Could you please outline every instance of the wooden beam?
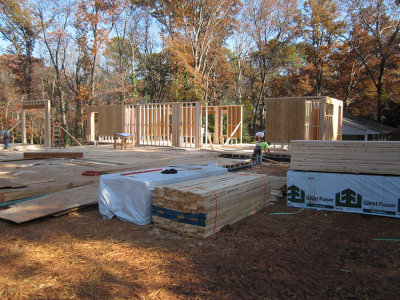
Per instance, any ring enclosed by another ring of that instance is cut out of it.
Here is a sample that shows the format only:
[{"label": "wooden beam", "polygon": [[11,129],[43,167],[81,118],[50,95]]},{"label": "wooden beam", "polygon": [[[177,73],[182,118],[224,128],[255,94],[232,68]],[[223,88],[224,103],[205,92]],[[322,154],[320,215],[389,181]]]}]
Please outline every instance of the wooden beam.
[{"label": "wooden beam", "polygon": [[83,158],[83,152],[24,152],[23,155],[24,159],[34,159],[53,158]]},{"label": "wooden beam", "polygon": [[239,123],[231,134],[227,140],[224,144],[225,145],[227,145],[228,144],[230,140],[236,132],[240,126],[241,124],[241,120]]},{"label": "wooden beam", "polygon": [[45,105],[43,104],[37,104],[35,105],[23,105],[23,109],[41,109],[45,108]]},{"label": "wooden beam", "polygon": [[210,146],[211,146],[212,150],[215,150],[215,146],[214,148],[213,144],[211,140],[211,136],[209,132],[207,136]]}]

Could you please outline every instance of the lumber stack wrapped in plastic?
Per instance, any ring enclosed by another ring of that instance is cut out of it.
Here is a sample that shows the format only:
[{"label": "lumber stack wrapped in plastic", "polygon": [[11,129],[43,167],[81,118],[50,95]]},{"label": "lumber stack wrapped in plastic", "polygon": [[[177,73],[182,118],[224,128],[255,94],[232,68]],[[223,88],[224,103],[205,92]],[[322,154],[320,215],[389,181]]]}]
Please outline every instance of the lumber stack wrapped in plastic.
[{"label": "lumber stack wrapped in plastic", "polygon": [[243,173],[231,173],[222,175],[179,183],[155,188],[153,195],[152,215],[154,223],[159,227],[186,235],[200,237],[207,237],[217,232],[226,225],[235,223],[263,208],[271,203],[271,190],[268,184],[268,179],[266,175]]}]

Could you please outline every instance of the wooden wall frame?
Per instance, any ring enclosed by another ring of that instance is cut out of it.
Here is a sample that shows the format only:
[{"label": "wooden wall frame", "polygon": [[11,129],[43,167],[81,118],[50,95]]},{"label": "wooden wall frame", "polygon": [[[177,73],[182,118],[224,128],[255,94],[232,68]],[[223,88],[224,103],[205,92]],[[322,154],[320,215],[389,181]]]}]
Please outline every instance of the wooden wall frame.
[{"label": "wooden wall frame", "polygon": [[50,147],[51,145],[51,107],[50,100],[33,100],[29,101],[23,101],[21,107],[21,125],[22,143],[25,144],[27,143],[26,132],[26,117],[25,110],[28,109],[44,109],[45,135],[45,147]]},{"label": "wooden wall frame", "polygon": [[[215,116],[215,120],[213,136],[213,143],[218,144],[224,144],[242,142],[242,123],[243,107],[239,105],[221,106],[213,106],[203,105],[199,102],[183,103],[145,104],[118,106],[107,106],[87,107],[83,109],[87,116],[87,140],[91,142],[113,143],[113,137],[115,133],[128,133],[134,136],[136,144],[142,145],[169,146],[191,148],[198,148],[204,145],[207,149],[208,145],[207,137],[208,135],[208,117],[211,113]],[[97,127],[95,123],[95,115],[97,115]],[[205,116],[205,125],[203,122],[203,116]],[[224,131],[224,121],[227,126]],[[201,129],[203,124],[205,131]]]}]

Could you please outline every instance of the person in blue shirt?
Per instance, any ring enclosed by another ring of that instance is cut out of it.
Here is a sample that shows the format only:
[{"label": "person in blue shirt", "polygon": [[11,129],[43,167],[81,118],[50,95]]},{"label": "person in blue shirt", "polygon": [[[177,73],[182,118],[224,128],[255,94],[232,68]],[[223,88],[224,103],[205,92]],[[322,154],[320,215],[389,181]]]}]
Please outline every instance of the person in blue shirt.
[{"label": "person in blue shirt", "polygon": [[6,130],[1,130],[0,133],[0,135],[4,136],[3,137],[4,149],[7,149],[8,147],[10,136],[9,132]]}]

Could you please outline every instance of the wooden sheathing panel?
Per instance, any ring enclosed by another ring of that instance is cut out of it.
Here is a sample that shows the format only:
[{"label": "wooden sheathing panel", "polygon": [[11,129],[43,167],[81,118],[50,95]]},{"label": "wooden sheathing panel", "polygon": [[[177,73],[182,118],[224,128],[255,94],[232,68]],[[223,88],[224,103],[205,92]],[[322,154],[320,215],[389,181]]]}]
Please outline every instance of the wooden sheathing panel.
[{"label": "wooden sheathing panel", "polygon": [[98,134],[102,136],[111,136],[115,133],[120,133],[124,131],[123,121],[124,107],[115,105],[116,106],[102,106],[86,108],[86,110],[90,116],[90,112],[98,112]]},{"label": "wooden sheathing panel", "polygon": [[183,138],[183,125],[182,127],[183,121],[183,115],[182,104],[178,103],[173,103],[172,106],[172,138],[173,146],[177,147],[181,147],[182,146]]},{"label": "wooden sheathing panel", "polygon": [[266,140],[275,143],[287,143],[293,139],[304,139],[305,131],[305,98],[271,98],[267,100],[266,131]]},{"label": "wooden sheathing panel", "polygon": [[290,122],[291,130],[292,133],[289,140],[298,139],[298,137],[304,138],[304,133],[305,113],[304,115],[305,107],[305,101],[300,98],[296,100],[294,105],[291,106],[291,114],[294,118],[294,122]]},{"label": "wooden sheathing panel", "polygon": [[290,168],[294,170],[303,171],[335,172],[344,173],[369,174],[392,175],[400,175],[400,142],[383,142],[373,141],[369,142],[359,141],[291,141],[291,159]]}]

